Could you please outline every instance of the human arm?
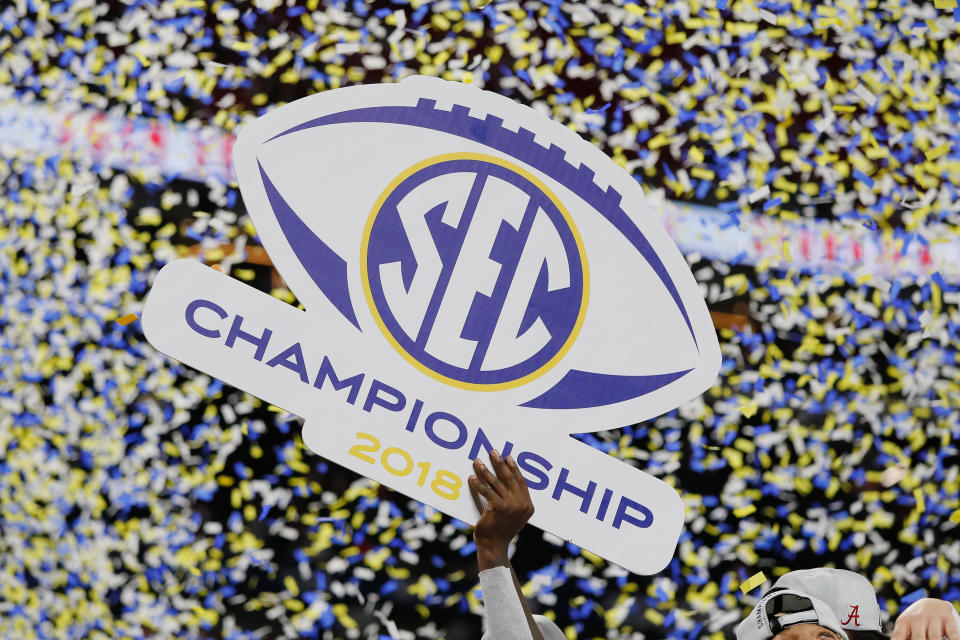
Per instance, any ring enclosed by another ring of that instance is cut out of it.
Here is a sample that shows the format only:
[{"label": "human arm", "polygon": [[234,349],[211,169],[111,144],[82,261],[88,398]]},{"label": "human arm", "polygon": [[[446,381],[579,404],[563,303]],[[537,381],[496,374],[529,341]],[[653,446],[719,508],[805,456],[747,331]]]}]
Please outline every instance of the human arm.
[{"label": "human arm", "polygon": [[932,598],[923,598],[913,603],[897,618],[891,640],[941,640],[945,638],[952,640],[960,640],[960,615],[952,604],[943,600]]},{"label": "human arm", "polygon": [[[487,607],[487,618],[493,640],[503,640],[517,636],[520,610],[534,640],[544,640],[523,595],[520,584],[508,558],[509,543],[525,524],[534,511],[527,485],[515,461],[509,456],[504,460],[495,449],[490,455],[493,473],[478,458],[474,460],[474,473],[467,482],[480,515],[473,534],[477,549],[477,559]],[[505,571],[509,572],[520,608],[516,609],[516,600],[504,598],[510,586]],[[501,605],[496,611],[490,607],[495,601]],[[479,499],[482,495],[487,505]]]}]

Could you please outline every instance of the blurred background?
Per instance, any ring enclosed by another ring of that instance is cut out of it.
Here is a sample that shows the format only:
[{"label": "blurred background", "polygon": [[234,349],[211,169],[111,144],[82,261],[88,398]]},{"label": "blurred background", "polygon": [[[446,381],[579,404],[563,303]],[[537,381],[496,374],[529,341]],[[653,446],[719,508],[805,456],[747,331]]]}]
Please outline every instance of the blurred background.
[{"label": "blurred background", "polygon": [[299,438],[301,420],[159,354],[144,341],[139,322],[116,322],[139,311],[156,270],[177,257],[193,256],[291,304],[298,304],[262,250],[237,188],[229,154],[237,128],[278,106],[320,91],[423,74],[469,83],[529,105],[577,131],[630,171],[692,267],[717,327],[724,356],[721,376],[708,392],[663,417],[579,438],[676,486],[686,504],[686,525],[673,562],[658,576],[636,576],[530,526],[519,536],[513,561],[534,612],[552,617],[570,638],[727,638],[766,587],[740,588],[759,571],[771,580],[791,569],[830,565],[860,572],[872,581],[890,617],[923,595],[960,600],[960,355],[960,58],[957,2],[750,0],[331,2],[279,0],[11,0],[0,7],[0,638],[480,638],[481,609],[470,527],[311,454]]}]

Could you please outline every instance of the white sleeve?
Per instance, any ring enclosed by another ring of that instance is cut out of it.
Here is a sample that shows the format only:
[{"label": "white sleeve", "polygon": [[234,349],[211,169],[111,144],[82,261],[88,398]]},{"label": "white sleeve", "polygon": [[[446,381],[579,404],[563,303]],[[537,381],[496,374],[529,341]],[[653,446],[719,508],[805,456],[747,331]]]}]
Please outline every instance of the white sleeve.
[{"label": "white sleeve", "polygon": [[960,613],[957,609],[955,605],[951,602],[951,607],[954,621],[956,626],[955,632],[960,634]]},{"label": "white sleeve", "polygon": [[[485,613],[485,631],[481,640],[532,640],[530,631],[522,605],[517,595],[510,569],[501,566],[481,571],[479,575],[483,596]],[[554,622],[541,615],[532,615],[544,640],[566,640],[566,636]]]},{"label": "white sleeve", "polygon": [[481,640],[533,640],[521,602],[516,591],[510,570],[503,565],[480,571],[479,577],[484,605],[486,630]]},{"label": "white sleeve", "polygon": [[545,640],[567,640],[563,631],[551,620],[541,615],[534,614],[533,617],[544,639]]}]

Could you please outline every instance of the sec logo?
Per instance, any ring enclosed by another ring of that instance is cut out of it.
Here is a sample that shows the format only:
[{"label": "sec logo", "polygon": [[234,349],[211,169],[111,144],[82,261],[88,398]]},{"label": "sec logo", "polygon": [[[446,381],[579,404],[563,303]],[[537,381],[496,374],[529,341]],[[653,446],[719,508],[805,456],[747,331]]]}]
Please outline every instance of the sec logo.
[{"label": "sec logo", "polygon": [[[450,403],[482,406],[487,415],[503,415],[519,410],[550,410],[552,428],[578,432],[641,420],[673,408],[713,382],[719,363],[719,347],[699,290],[681,254],[645,208],[639,184],[601,152],[566,127],[504,97],[452,82],[416,76],[396,85],[365,85],[311,96],[244,129],[235,147],[241,190],[262,241],[294,294],[312,313],[324,315],[323,332],[357,344],[356,351],[378,367],[388,367],[426,395],[452,393]],[[459,392],[483,392],[477,399]]]},{"label": "sec logo", "polygon": [[374,205],[364,232],[360,260],[364,292],[373,317],[392,346],[414,366],[445,383],[473,390],[498,390],[524,384],[549,370],[564,355],[575,339],[586,312],[588,296],[587,261],[577,229],[562,203],[540,180],[516,165],[486,154],[456,153],[437,156],[415,164],[391,182]]}]

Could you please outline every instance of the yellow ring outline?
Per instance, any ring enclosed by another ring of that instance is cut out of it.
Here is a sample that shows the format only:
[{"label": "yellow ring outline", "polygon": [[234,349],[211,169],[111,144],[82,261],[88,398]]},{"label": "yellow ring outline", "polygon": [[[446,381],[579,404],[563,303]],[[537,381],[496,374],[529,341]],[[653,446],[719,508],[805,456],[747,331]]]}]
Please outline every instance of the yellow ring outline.
[{"label": "yellow ring outline", "polygon": [[[365,297],[374,320],[389,343],[406,361],[430,377],[455,387],[476,391],[496,391],[518,387],[540,377],[556,365],[568,352],[579,333],[587,310],[589,295],[589,270],[581,236],[568,211],[551,190],[540,180],[525,169],[497,157],[478,153],[460,152],[435,156],[419,162],[400,173],[381,193],[368,216],[362,235],[360,253],[360,265],[361,279]],[[582,293],[580,309],[573,328],[565,343],[549,361],[536,370],[520,378],[509,381],[489,384],[464,382],[441,374],[427,367],[402,347],[386,326],[377,309],[371,293],[367,265],[369,237],[376,217],[388,196],[405,180],[415,173],[429,166],[443,162],[466,159],[487,162],[501,166],[526,178],[542,191],[555,205],[565,220],[574,238],[582,265]]]}]

